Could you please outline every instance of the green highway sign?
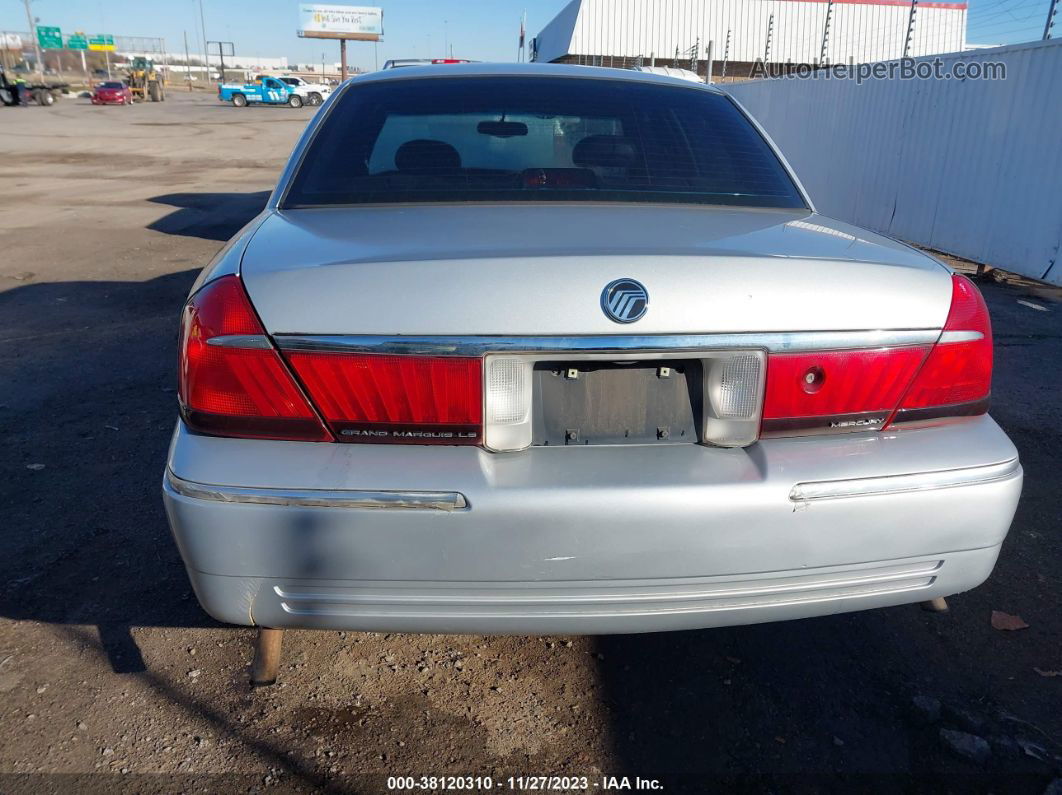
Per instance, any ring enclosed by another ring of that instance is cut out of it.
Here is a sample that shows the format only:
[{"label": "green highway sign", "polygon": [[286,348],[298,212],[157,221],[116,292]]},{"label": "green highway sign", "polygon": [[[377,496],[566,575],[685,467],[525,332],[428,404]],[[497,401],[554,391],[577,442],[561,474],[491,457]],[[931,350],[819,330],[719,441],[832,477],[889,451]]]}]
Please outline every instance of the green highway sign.
[{"label": "green highway sign", "polygon": [[76,34],[72,34],[67,37],[66,46],[69,49],[84,50],[88,49],[88,42],[86,36],[83,34],[80,33]]},{"label": "green highway sign", "polygon": [[115,51],[115,46],[114,37],[111,35],[96,35],[88,37],[88,49],[95,51]]},{"label": "green highway sign", "polygon": [[62,39],[61,31],[59,27],[37,26],[36,30],[39,47],[47,49],[62,49],[64,45]]}]

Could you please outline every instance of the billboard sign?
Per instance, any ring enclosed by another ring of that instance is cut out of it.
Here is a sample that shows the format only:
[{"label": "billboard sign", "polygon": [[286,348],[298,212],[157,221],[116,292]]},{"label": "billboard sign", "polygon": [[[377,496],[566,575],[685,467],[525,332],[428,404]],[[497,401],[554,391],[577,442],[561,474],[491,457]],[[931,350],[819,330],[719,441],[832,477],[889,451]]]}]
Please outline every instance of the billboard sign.
[{"label": "billboard sign", "polygon": [[346,39],[377,41],[383,36],[383,10],[378,7],[360,7],[325,4],[300,3],[298,7],[299,16],[297,33],[300,37]]},{"label": "billboard sign", "polygon": [[62,49],[64,45],[62,39],[61,31],[59,27],[42,26],[37,26],[36,30],[39,47],[46,49]]},{"label": "billboard sign", "polygon": [[88,37],[88,49],[94,51],[115,51],[116,47],[113,35],[96,35]]}]

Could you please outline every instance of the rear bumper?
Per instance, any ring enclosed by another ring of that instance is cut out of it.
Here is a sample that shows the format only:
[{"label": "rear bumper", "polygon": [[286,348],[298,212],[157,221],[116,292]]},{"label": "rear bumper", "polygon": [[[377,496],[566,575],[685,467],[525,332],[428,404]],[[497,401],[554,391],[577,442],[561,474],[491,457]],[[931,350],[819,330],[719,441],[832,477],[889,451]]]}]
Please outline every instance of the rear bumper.
[{"label": "rear bumper", "polygon": [[763,622],[920,601],[973,588],[989,575],[1016,508],[1023,478],[1015,449],[991,418],[983,417],[951,425],[899,432],[763,441],[747,449],[727,450],[690,445],[633,447],[537,448],[514,454],[490,454],[475,448],[342,445],[216,439],[191,435],[179,424],[173,441],[163,492],[170,523],[200,601],[208,612],[224,622],[273,626],[405,631],[545,634],[635,632]]}]

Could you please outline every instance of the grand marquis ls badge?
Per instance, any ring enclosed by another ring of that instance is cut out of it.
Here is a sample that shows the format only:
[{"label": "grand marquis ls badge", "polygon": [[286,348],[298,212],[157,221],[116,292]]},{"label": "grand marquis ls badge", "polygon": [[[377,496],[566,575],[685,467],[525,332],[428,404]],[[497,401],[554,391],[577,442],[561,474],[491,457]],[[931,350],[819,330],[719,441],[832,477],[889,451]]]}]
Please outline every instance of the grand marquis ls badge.
[{"label": "grand marquis ls badge", "polygon": [[642,318],[648,309],[649,299],[646,288],[638,281],[628,278],[622,278],[610,282],[604,289],[601,296],[601,305],[604,312],[610,319],[618,323],[632,323]]}]

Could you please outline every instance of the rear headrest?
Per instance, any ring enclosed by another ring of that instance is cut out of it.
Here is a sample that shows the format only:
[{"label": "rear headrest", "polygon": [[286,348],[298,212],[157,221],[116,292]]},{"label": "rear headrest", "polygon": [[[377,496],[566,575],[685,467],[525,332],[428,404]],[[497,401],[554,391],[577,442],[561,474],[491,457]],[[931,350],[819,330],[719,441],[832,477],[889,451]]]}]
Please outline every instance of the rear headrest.
[{"label": "rear headrest", "polygon": [[461,159],[457,150],[451,145],[441,141],[425,139],[404,142],[398,149],[395,155],[395,166],[398,171],[429,173],[440,171],[449,171],[461,168]]},{"label": "rear headrest", "polygon": [[573,163],[580,167],[627,167],[634,163],[636,156],[635,148],[631,140],[625,136],[605,135],[593,135],[583,138],[575,147],[572,154]]}]

